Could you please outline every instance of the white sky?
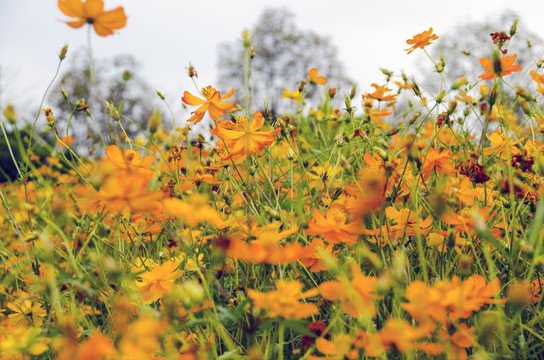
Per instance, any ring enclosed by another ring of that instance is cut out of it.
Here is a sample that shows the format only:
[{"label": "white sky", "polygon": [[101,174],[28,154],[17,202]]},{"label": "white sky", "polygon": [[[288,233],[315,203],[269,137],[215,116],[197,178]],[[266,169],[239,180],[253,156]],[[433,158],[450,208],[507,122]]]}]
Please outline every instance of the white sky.
[{"label": "white sky", "polygon": [[[198,71],[200,87],[215,83],[217,73],[216,69],[217,45],[222,42],[239,39],[243,29],[252,27],[264,8],[269,7],[286,6],[294,12],[300,28],[313,30],[321,35],[330,36],[339,49],[339,58],[345,65],[347,72],[359,85],[359,91],[368,91],[371,82],[384,82],[379,67],[405,71],[409,75],[416,70],[415,62],[424,59],[415,52],[410,55],[403,51],[407,46],[405,42],[415,34],[433,27],[436,35],[446,34],[455,24],[494,18],[514,6],[513,0],[408,1],[404,0],[385,1],[311,0],[206,0],[105,0],[106,11],[122,4],[128,17],[127,26],[115,35],[103,38],[93,33],[92,39],[94,56],[100,59],[119,54],[132,53],[142,65],[142,74],[153,87],[165,94],[173,107],[179,108],[181,96],[184,90],[194,91],[194,87],[184,69],[191,61]],[[69,19],[58,9],[56,0],[0,0],[0,45],[1,87],[0,100],[2,107],[11,101],[21,113],[26,109],[38,109],[40,98],[56,69],[58,51],[66,42],[72,50],[87,46],[86,30],[70,28],[60,20]],[[544,23],[541,19],[544,12],[544,1],[519,1],[514,7],[524,25],[530,30],[544,37]],[[504,24],[504,30],[508,30],[510,24]]]}]

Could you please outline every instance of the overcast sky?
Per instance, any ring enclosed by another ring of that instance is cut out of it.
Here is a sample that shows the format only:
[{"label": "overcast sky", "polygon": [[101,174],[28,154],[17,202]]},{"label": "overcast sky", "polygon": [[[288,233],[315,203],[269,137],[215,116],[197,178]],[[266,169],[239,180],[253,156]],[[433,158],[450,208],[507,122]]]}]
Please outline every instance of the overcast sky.
[{"label": "overcast sky", "polygon": [[[457,24],[495,18],[515,5],[511,0],[476,1],[472,0],[440,1],[433,0],[415,1],[397,0],[393,1],[303,0],[193,0],[105,0],[106,10],[122,5],[128,17],[128,25],[113,36],[99,37],[93,33],[92,42],[95,57],[101,59],[120,54],[133,54],[142,65],[142,74],[154,89],[162,91],[174,107],[180,107],[180,98],[184,90],[194,91],[194,86],[185,74],[185,67],[191,62],[198,70],[200,87],[216,82],[216,56],[218,43],[240,39],[242,30],[252,27],[264,8],[286,6],[294,12],[300,28],[313,30],[318,34],[331,37],[339,51],[339,58],[345,65],[347,72],[359,85],[359,91],[368,91],[371,82],[384,82],[379,67],[395,70],[404,70],[409,74],[416,71],[415,61],[423,59],[415,52],[408,56],[403,50],[407,47],[405,41],[415,34],[433,27],[436,34],[445,34]],[[58,52],[65,43],[70,47],[69,52],[87,46],[86,30],[69,28],[62,20],[68,20],[57,7],[57,0],[0,0],[0,45],[1,87],[0,100],[2,107],[12,101],[19,109],[38,108],[39,100],[56,69]],[[515,9],[528,29],[544,37],[543,1],[517,1]],[[510,24],[505,24],[504,29],[508,30]]]}]

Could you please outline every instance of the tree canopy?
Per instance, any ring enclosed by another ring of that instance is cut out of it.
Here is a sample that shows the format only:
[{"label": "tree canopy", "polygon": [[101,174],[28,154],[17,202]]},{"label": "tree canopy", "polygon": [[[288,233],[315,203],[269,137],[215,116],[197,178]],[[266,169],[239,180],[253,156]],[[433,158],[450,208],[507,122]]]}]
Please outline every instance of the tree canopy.
[{"label": "tree canopy", "polygon": [[[250,67],[253,71],[252,78],[249,82],[250,89],[254,96],[253,103],[257,109],[262,109],[265,100],[273,112],[278,112],[284,108],[280,99],[283,90],[287,87],[291,90],[297,89],[299,82],[306,79],[308,70],[312,68],[318,68],[320,73],[325,75],[329,79],[328,86],[342,89],[347,91],[352,82],[345,74],[344,67],[337,57],[337,50],[330,38],[319,35],[312,31],[299,29],[296,23],[294,14],[285,8],[269,8],[264,11],[250,31],[250,39],[254,55]],[[225,89],[234,87],[238,102],[244,95],[244,46],[242,41],[234,41],[221,44],[218,50],[218,59],[219,85]],[[310,89],[307,97],[319,96],[314,89]]]}]

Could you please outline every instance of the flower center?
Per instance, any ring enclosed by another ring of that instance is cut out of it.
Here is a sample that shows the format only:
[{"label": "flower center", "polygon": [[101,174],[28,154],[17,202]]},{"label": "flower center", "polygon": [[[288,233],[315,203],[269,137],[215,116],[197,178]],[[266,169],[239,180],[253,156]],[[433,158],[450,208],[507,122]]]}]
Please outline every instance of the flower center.
[{"label": "flower center", "polygon": [[213,87],[209,86],[202,88],[201,94],[208,100],[210,100],[212,97],[216,92],[216,91]]}]

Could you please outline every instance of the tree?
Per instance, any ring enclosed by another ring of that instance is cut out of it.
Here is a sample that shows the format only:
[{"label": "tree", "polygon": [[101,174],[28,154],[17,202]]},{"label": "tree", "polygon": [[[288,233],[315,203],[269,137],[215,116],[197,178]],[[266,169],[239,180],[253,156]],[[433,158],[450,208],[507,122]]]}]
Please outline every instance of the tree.
[{"label": "tree", "polygon": [[[345,74],[343,66],[337,58],[337,50],[329,38],[321,36],[311,31],[300,30],[296,25],[294,14],[285,8],[271,8],[264,11],[255,25],[250,31],[251,42],[255,55],[252,61],[253,78],[250,84],[253,88],[255,106],[262,109],[264,102],[268,103],[270,109],[274,114],[284,108],[279,100],[284,89],[296,90],[301,79],[306,79],[308,70],[315,67],[329,79],[328,86],[348,90],[352,82]],[[241,41],[220,44],[218,51],[219,86],[224,89],[234,88],[239,104],[244,94],[244,47]],[[306,98],[319,96],[313,87]]]},{"label": "tree", "polygon": [[[446,62],[446,72],[454,79],[465,75],[469,81],[478,79],[478,75],[484,72],[480,64],[481,57],[490,58],[497,47],[492,40],[490,34],[503,31],[509,34],[511,26],[520,16],[510,11],[502,14],[498,20],[491,20],[484,22],[476,22],[459,25],[446,34],[441,35],[439,40],[430,49],[431,56],[436,60],[442,55]],[[536,63],[541,59],[544,52],[544,42],[538,35],[525,28],[523,21],[518,21],[516,35],[508,45],[508,55],[517,54],[516,64],[521,65],[524,69],[532,67],[536,69]],[[508,77],[508,82],[516,85],[521,78],[529,78],[521,73],[514,73]],[[436,79],[428,78],[424,85],[436,86]],[[428,65],[429,61],[420,63]],[[423,73],[430,73],[427,69]]]},{"label": "tree", "polygon": [[[137,126],[133,125],[125,117],[120,120],[128,136],[133,138],[139,134],[138,127],[144,130],[147,126],[147,122],[153,111],[153,100],[155,96],[146,82],[137,76],[138,64],[131,55],[120,55],[110,59],[94,62],[94,82],[92,79],[89,64],[88,54],[84,51],[77,51],[69,55],[69,68],[61,76],[57,86],[58,91],[50,93],[49,98],[60,133],[64,132],[70,113],[67,101],[61,95],[61,89],[65,90],[69,100],[70,108],[74,109],[78,100],[85,99],[85,104],[89,105],[90,112],[101,134],[105,137],[110,134],[117,138],[123,133],[119,126],[106,109],[105,101],[111,102],[116,108],[122,109],[121,113],[135,122]],[[98,140],[97,129],[90,120],[84,110],[76,113],[70,124],[70,133],[74,134],[80,146],[85,138],[90,140],[84,145],[95,144]]]}]

